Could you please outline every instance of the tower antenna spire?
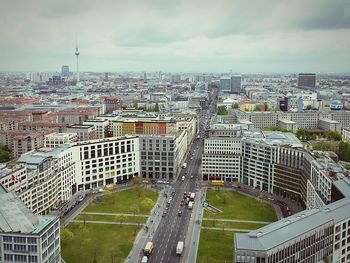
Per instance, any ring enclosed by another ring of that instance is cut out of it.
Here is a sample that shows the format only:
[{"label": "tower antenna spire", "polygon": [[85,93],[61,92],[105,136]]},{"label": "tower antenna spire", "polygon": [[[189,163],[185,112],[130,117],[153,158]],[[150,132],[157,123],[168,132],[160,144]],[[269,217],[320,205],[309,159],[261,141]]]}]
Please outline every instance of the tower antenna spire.
[{"label": "tower antenna spire", "polygon": [[76,61],[76,68],[77,80],[77,84],[78,84],[80,80],[79,71],[79,55],[80,55],[77,42],[77,35],[76,37],[76,47],[75,51]]}]

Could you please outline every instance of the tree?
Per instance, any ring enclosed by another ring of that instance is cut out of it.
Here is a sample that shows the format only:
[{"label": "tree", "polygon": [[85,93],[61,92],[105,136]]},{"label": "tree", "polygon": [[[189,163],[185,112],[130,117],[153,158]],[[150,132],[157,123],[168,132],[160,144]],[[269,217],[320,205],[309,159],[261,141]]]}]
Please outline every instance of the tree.
[{"label": "tree", "polygon": [[224,204],[228,203],[226,202],[229,201],[230,197],[227,192],[228,191],[220,191],[220,198],[223,204]]},{"label": "tree", "polygon": [[336,153],[338,152],[338,148],[336,144],[334,142],[328,141],[320,141],[312,145],[314,150],[325,151],[331,151]]},{"label": "tree", "polygon": [[335,131],[328,131],[326,134],[326,138],[330,140],[332,140],[341,141],[342,137],[340,133]]},{"label": "tree", "polygon": [[133,109],[134,107],[137,111],[138,108],[138,105],[136,101],[134,104],[133,102]]},{"label": "tree", "polygon": [[143,211],[150,210],[154,205],[154,201],[151,199],[149,198],[145,198],[141,201],[140,206],[141,204],[141,208]]},{"label": "tree", "polygon": [[159,106],[158,101],[155,105],[154,110],[155,112],[159,112]]},{"label": "tree", "polygon": [[350,144],[346,142],[343,142],[343,141],[339,143],[339,158],[340,160],[350,162]]},{"label": "tree", "polygon": [[74,237],[73,231],[72,233],[68,228],[63,228],[61,231],[60,236],[62,244],[66,244],[70,242]]},{"label": "tree", "polygon": [[191,86],[191,90],[194,91],[195,89],[195,84],[193,84],[189,85]]},{"label": "tree", "polygon": [[297,139],[304,140],[302,141],[306,140],[306,129],[298,129],[297,133],[296,131],[296,136],[299,138]]},{"label": "tree", "polygon": [[260,111],[260,109],[259,105],[255,105],[255,111]]},{"label": "tree", "polygon": [[306,110],[312,110],[312,106],[311,105],[307,105]]},{"label": "tree", "polygon": [[139,213],[140,209],[138,205],[137,204],[133,204],[131,207],[134,215],[138,213]]},{"label": "tree", "polygon": [[142,197],[144,195],[143,186],[142,179],[139,177],[133,177],[132,182],[136,189],[137,195],[138,197]]},{"label": "tree", "polygon": [[268,103],[265,102],[264,105],[265,107],[265,111],[269,111],[270,110],[269,107]]},{"label": "tree", "polygon": [[0,145],[0,163],[6,162],[10,161],[12,157],[11,156],[10,150],[9,152],[4,146]]},{"label": "tree", "polygon": [[219,106],[217,109],[217,114],[220,115],[227,115],[228,113],[228,112],[225,106],[223,105],[224,106]]},{"label": "tree", "polygon": [[124,222],[128,221],[127,220],[127,217],[123,215],[119,216],[117,216],[117,220],[118,218],[121,226]]},{"label": "tree", "polygon": [[238,103],[234,103],[232,106],[233,109],[239,109],[239,104]]}]

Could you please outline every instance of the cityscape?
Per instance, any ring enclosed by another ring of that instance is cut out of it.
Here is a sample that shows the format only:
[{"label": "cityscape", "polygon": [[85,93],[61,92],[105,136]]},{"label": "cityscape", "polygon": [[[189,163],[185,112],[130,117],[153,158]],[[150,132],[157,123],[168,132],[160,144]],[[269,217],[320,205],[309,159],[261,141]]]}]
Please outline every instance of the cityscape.
[{"label": "cityscape", "polygon": [[64,0],[59,2],[41,1],[7,2],[0,13],[5,22],[0,27],[2,34],[0,72],[0,263],[20,262],[33,263],[108,263],[350,263],[350,31],[350,2],[339,0],[275,1],[271,0],[246,2],[236,0],[163,2],[159,1],[85,1],[73,3]]}]

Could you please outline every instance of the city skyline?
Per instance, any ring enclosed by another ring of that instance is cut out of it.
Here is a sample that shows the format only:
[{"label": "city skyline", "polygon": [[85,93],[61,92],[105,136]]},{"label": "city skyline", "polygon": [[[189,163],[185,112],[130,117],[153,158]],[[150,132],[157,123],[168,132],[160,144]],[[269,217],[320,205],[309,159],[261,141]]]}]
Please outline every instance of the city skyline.
[{"label": "city skyline", "polygon": [[75,69],[75,36],[77,35],[80,53],[80,71],[165,71],[188,72],[226,72],[231,69],[235,72],[348,72],[350,37],[350,4],[346,1],[264,1],[244,2],[223,0],[213,3],[209,1],[178,1],[174,3],[165,3],[157,0],[144,2],[135,0],[126,2],[116,1],[106,1],[102,4],[92,1],[83,1],[79,3],[64,1],[50,3],[45,1],[7,2],[1,12],[4,21],[0,26],[2,38],[0,45],[1,54],[0,71],[58,71],[62,65],[69,65],[71,69]]}]

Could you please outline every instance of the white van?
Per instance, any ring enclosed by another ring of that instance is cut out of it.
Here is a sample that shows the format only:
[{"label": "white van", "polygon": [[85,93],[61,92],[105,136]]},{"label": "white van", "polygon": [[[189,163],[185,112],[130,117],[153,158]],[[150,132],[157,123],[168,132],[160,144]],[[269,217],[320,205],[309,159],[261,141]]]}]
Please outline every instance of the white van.
[{"label": "white van", "polygon": [[148,261],[148,260],[147,256],[143,256],[141,262],[142,263],[147,263]]}]

